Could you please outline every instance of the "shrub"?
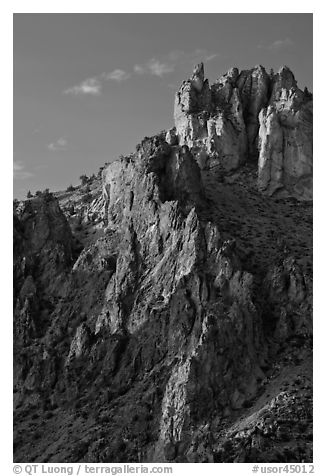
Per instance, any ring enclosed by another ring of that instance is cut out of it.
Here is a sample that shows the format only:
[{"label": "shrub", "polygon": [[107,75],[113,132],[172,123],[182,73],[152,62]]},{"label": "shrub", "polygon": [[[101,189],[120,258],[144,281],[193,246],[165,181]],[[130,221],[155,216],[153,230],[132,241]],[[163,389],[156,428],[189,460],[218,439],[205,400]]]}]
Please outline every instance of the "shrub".
[{"label": "shrub", "polygon": [[69,192],[71,192],[75,190],[75,187],[71,184],[67,187],[66,191]]},{"label": "shrub", "polygon": [[306,85],[304,89],[303,93],[304,91],[304,95],[308,100],[309,98],[309,100],[313,98],[313,94],[310,92],[309,91]]},{"label": "shrub", "polygon": [[41,195],[44,200],[48,202],[52,200],[53,198],[53,194],[50,192],[48,188],[46,188]]},{"label": "shrub", "polygon": [[89,179],[87,175],[83,174],[79,177],[81,181],[82,186],[83,185],[86,185],[88,183]]}]

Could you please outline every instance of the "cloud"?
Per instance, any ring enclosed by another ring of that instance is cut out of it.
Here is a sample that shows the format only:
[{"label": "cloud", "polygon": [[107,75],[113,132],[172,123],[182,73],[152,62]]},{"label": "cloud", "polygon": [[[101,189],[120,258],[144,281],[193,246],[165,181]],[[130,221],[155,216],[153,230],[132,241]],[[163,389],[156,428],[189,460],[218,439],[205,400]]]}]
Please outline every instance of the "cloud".
[{"label": "cloud", "polygon": [[78,95],[82,94],[87,95],[87,94],[92,95],[99,95],[101,92],[101,88],[102,86],[100,81],[95,77],[91,78],[88,78],[78,85],[72,87],[64,91],[65,94],[69,94]]},{"label": "cloud", "polygon": [[101,94],[102,92],[103,81],[114,81],[119,82],[127,80],[131,75],[125,71],[121,69],[116,69],[111,72],[104,72],[94,77],[86,79],[81,83],[68,89],[64,91],[65,94],[82,95],[90,95],[97,96]]},{"label": "cloud", "polygon": [[216,54],[211,54],[205,57],[205,61],[208,62],[214,59],[219,55]]},{"label": "cloud", "polygon": [[294,43],[290,38],[286,38],[283,40],[277,40],[272,43],[269,47],[269,49],[274,49],[272,50],[279,49],[284,47],[288,47],[293,45]]},{"label": "cloud", "polygon": [[148,62],[148,68],[150,72],[152,75],[162,77],[163,75],[174,71],[175,65],[161,62],[158,60],[153,59]]},{"label": "cloud", "polygon": [[115,70],[109,73],[102,73],[102,75],[99,75],[105,80],[111,80],[116,81],[118,82],[127,80],[130,76],[130,74],[123,70],[119,69],[115,69]]},{"label": "cloud", "polygon": [[182,50],[174,50],[159,59],[153,58],[142,64],[136,64],[134,67],[134,73],[141,75],[147,74],[160,77],[166,74],[171,73],[177,69],[177,68],[188,67],[202,61],[207,62],[214,59],[219,55],[216,53],[210,52],[204,49],[197,49],[191,52],[186,52]]},{"label": "cloud", "polygon": [[157,77],[162,77],[179,69],[185,68],[189,69],[189,65],[193,66],[201,61],[206,62],[211,61],[220,55],[200,48],[190,52],[186,52],[182,50],[174,50],[160,58],[154,57],[141,64],[135,64],[133,68],[133,74],[118,68],[110,72],[104,72],[96,76],[89,78],[78,84],[64,91],[65,94],[82,95],[90,95],[97,96],[102,93],[103,83],[107,81],[123,82],[130,78],[132,74],[141,75],[149,75]]},{"label": "cloud", "polygon": [[134,67],[134,72],[138,74],[145,74],[146,70],[145,67],[144,67],[140,65],[136,64]]},{"label": "cloud", "polygon": [[66,150],[67,142],[67,140],[63,138],[59,138],[58,140],[52,143],[48,144],[47,148],[51,151],[61,151]]},{"label": "cloud", "polygon": [[165,74],[173,72],[175,66],[172,64],[164,63],[154,58],[153,58],[146,63],[142,65],[136,64],[134,67],[134,72],[141,75],[148,74],[155,76],[161,77]]},{"label": "cloud", "polygon": [[294,45],[294,44],[293,40],[287,37],[288,38],[283,39],[279,39],[266,46],[267,45],[259,45],[258,48],[274,51],[281,50],[279,49],[290,47]]},{"label": "cloud", "polygon": [[25,170],[25,166],[19,161],[14,161],[13,164],[13,171],[14,179],[23,180],[27,179],[33,176],[33,174],[32,173]]}]

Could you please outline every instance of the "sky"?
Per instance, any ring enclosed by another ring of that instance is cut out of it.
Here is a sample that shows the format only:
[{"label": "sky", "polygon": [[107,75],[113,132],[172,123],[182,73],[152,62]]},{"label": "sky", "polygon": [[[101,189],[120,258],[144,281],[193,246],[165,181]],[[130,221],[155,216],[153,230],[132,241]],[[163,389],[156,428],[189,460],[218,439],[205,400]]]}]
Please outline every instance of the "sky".
[{"label": "sky", "polygon": [[124,154],[131,153],[144,136],[150,136],[173,126],[173,111],[174,95],[183,80],[191,76],[193,65],[204,61],[206,75],[211,83],[231,67],[237,66],[241,71],[262,63],[268,72],[272,68],[276,71],[283,65],[289,66],[295,74],[299,87],[313,90],[313,14],[224,14],[220,13],[200,14],[66,14],[31,14],[15,13],[14,17],[13,40],[14,113],[13,146],[14,197],[24,198],[28,190],[64,190],[71,184],[79,183],[79,175],[97,173],[100,167]]}]

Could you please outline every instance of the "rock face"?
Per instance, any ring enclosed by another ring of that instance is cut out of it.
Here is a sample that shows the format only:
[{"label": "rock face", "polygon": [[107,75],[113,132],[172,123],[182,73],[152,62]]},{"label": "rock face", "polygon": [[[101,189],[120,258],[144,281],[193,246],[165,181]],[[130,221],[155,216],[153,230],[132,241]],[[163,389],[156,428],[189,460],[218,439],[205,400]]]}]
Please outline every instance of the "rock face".
[{"label": "rock face", "polygon": [[32,201],[27,201],[17,215],[14,216],[14,305],[15,309],[14,334],[16,342],[22,342],[26,344],[32,337],[40,336],[47,323],[47,312],[40,309],[41,295],[46,292],[50,294],[55,290],[56,286],[60,286],[60,275],[73,259],[73,237],[69,226],[56,200],[51,195],[44,198],[37,198]]},{"label": "rock face", "polygon": [[271,99],[267,108],[262,110],[259,115],[260,128],[259,132],[260,150],[258,165],[258,189],[271,195],[276,193],[282,196],[291,195],[304,200],[312,200],[312,181],[313,151],[312,147],[313,141],[313,125],[312,99],[297,88],[293,74],[286,68],[282,68],[276,76],[274,81]]},{"label": "rock face", "polygon": [[277,339],[285,340],[295,335],[299,335],[304,336],[312,334],[312,323],[309,317],[312,313],[312,290],[310,289],[311,283],[307,282],[301,268],[291,256],[287,256],[279,265],[270,269],[265,278],[264,287],[267,297],[267,301],[271,303],[270,324],[276,323],[274,334]]},{"label": "rock face", "polygon": [[177,135],[180,144],[187,144],[202,169],[219,167],[228,172],[236,169],[246,162],[258,162],[258,189],[270,195],[291,196],[305,200],[312,200],[312,99],[310,94],[302,92],[297,86],[293,73],[286,67],[282,67],[278,73],[269,75],[262,66],[240,72],[234,67],[210,86],[205,77],[202,63],[195,68],[192,78],[183,82],[176,95],[174,115]]},{"label": "rock face", "polygon": [[233,88],[235,73],[233,69],[210,89],[208,79],[204,80],[204,69],[201,63],[195,70],[191,79],[183,82],[180,89],[176,94],[174,115],[176,129],[180,145],[186,144],[191,148],[199,164],[203,167],[212,166],[215,162],[220,164],[227,170],[235,169],[245,160],[247,148],[245,128],[238,88]]},{"label": "rock face", "polygon": [[241,72],[236,81],[236,85],[239,90],[242,104],[243,106],[243,115],[246,126],[247,139],[248,143],[248,155],[250,160],[256,160],[258,145],[257,141],[259,126],[259,122],[258,117],[261,109],[265,107],[268,102],[271,79],[263,67],[259,65],[250,70]]},{"label": "rock face", "polygon": [[[312,461],[310,369],[306,365],[311,358],[311,280],[309,246],[298,247],[291,242],[279,250],[274,249],[275,233],[289,242],[293,236],[293,226],[302,239],[312,231],[303,218],[310,216],[310,203],[281,203],[268,196],[259,196],[246,175],[244,187],[240,178],[233,177],[234,182],[213,183],[210,189],[202,180],[200,157],[205,152],[208,166],[215,161],[237,168],[256,150],[259,126],[257,113],[267,96],[279,94],[276,85],[272,91],[268,76],[261,67],[240,74],[234,68],[210,88],[200,64],[190,80],[184,83],[176,106],[177,128],[143,140],[135,153],[104,166],[100,185],[94,185],[91,196],[85,191],[86,201],[75,191],[75,203],[57,193],[58,199],[47,196],[26,201],[14,215],[15,359],[15,460],[42,462],[187,462]],[[298,377],[306,389],[300,397],[294,389],[283,389],[287,378],[293,386]],[[200,139],[193,132],[202,126]],[[65,216],[58,203],[64,204]]]},{"label": "rock face", "polygon": [[[159,356],[166,353],[165,362],[169,367],[169,376],[162,402],[160,432],[153,458],[164,459],[165,449],[182,441],[186,444],[188,434],[194,421],[200,420],[204,414],[229,407],[236,408],[255,393],[258,378],[263,374],[259,364],[265,360],[262,352],[258,357],[257,350],[262,338],[260,318],[251,298],[253,279],[249,273],[243,272],[232,243],[222,243],[217,227],[210,223],[201,223],[196,211],[203,199],[198,166],[191,156],[185,156],[181,150],[145,143],[135,159],[108,166],[103,175],[104,188],[107,192],[108,226],[121,235],[120,253],[117,259],[117,270],[107,288],[104,309],[106,319],[100,316],[102,327],[97,324],[97,333],[105,326],[114,334],[136,335],[150,325],[161,338],[156,342],[157,350],[152,356],[154,367],[159,361]],[[229,360],[239,361],[239,366],[224,373]],[[138,365],[148,365],[141,352]],[[183,170],[184,159],[189,165]]]}]

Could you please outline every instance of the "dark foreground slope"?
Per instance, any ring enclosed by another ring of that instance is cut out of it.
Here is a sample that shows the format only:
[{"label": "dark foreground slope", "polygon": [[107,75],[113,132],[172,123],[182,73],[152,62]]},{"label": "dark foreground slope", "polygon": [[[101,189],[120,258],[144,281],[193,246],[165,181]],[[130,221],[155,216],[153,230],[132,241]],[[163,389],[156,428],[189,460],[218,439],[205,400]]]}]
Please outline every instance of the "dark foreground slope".
[{"label": "dark foreground slope", "polygon": [[103,171],[102,181],[94,180],[88,200],[83,200],[83,187],[70,193],[25,201],[15,215],[14,230],[14,288],[15,376],[14,461],[47,462],[136,462],[140,461],[209,462],[277,461],[284,462],[312,462],[311,275],[311,203],[263,196],[256,191],[256,168],[248,165],[219,176],[202,173],[187,146],[169,145],[161,135],[144,141],[135,154],[108,165]]}]

